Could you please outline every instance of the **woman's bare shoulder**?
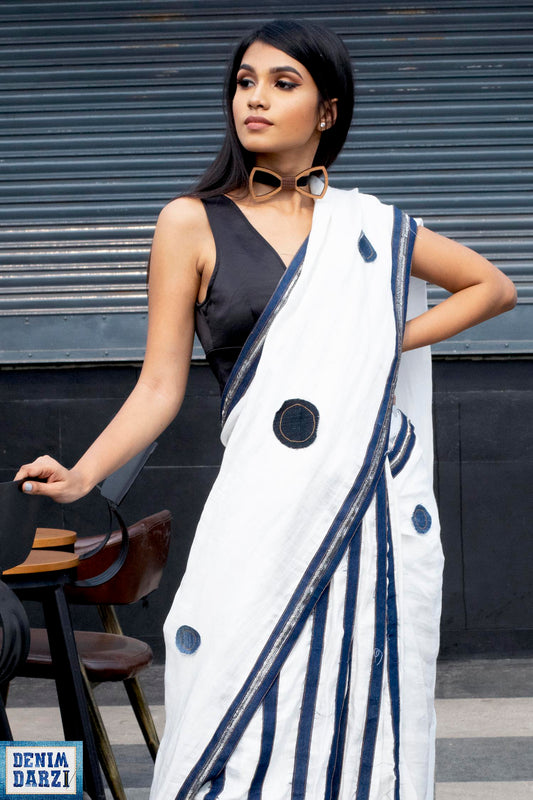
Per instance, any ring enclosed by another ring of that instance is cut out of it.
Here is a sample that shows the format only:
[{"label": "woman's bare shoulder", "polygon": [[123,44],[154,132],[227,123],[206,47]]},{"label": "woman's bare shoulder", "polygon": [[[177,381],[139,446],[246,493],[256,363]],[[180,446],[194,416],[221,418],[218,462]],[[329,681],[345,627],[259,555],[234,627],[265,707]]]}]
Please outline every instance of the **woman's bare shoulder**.
[{"label": "woman's bare shoulder", "polygon": [[202,202],[197,198],[186,196],[182,196],[171,201],[163,207],[159,215],[158,223],[158,227],[163,227],[170,230],[177,230],[181,235],[185,231],[191,233],[197,232],[204,233],[208,225],[207,217]]},{"label": "woman's bare shoulder", "polygon": [[169,202],[160,212],[155,231],[152,249],[152,258],[155,262],[160,254],[164,256],[165,263],[169,263],[174,271],[176,265],[190,274],[195,281],[203,274],[206,267],[212,269],[216,255],[214,243],[208,219],[202,202],[197,198],[183,196]]}]

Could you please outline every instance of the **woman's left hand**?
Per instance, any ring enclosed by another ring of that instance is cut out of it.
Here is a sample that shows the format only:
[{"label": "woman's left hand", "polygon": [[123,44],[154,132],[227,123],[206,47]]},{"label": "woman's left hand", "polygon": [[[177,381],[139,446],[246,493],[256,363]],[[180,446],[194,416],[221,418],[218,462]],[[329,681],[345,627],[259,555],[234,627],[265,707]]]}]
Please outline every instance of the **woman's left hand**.
[{"label": "woman's left hand", "polygon": [[27,494],[47,496],[59,503],[71,503],[88,493],[92,487],[84,485],[81,475],[74,469],[69,470],[51,457],[47,456],[41,456],[31,463],[22,465],[15,476],[15,480],[23,480],[22,489]]}]

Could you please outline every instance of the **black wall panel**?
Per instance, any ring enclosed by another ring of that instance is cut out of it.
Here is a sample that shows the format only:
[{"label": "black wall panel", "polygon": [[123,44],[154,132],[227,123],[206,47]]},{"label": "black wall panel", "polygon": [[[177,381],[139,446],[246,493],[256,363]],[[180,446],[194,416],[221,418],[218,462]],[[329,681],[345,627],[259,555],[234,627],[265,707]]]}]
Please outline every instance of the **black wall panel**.
[{"label": "black wall panel", "polygon": [[[533,651],[532,582],[533,540],[530,533],[533,510],[533,436],[530,421],[533,398],[533,361],[438,361],[434,366],[435,390],[436,488],[440,511],[445,562],[442,626],[442,654]],[[193,365],[184,405],[177,419],[159,439],[159,446],[122,504],[122,513],[129,522],[166,507],[174,514],[171,551],[160,589],[149,598],[146,605],[119,609],[127,633],[148,639],[162,658],[162,625],[182,575],[202,507],[218,471],[222,450],[219,438],[219,389],[207,365]],[[18,465],[46,451],[71,465],[114,413],[135,382],[138,368],[125,365],[112,367],[55,368],[0,370],[0,409],[1,419],[0,480],[11,480]],[[108,530],[107,507],[96,490],[80,502],[64,506],[50,503],[40,524],[75,529],[81,536]],[[94,610],[75,609],[76,624],[85,627],[99,625]]]}]

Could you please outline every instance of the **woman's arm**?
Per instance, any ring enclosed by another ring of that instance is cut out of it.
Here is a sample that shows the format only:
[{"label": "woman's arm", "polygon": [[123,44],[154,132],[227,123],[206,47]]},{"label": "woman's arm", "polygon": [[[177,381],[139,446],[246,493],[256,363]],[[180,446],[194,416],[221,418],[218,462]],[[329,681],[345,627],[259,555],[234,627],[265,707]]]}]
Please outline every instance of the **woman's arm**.
[{"label": "woman's arm", "polygon": [[482,256],[462,245],[424,228],[420,228],[415,239],[411,271],[413,275],[440,286],[453,294],[436,306],[408,322],[406,326],[403,347],[404,351],[441,341],[483,321],[513,308],[516,303],[516,291],[512,281]]},{"label": "woman's arm", "polygon": [[145,359],[138,382],[118,413],[72,469],[67,469],[48,456],[43,456],[19,469],[15,479],[36,477],[47,483],[31,482],[31,493],[48,495],[58,502],[71,502],[86,494],[99,482],[117,469],[159,436],[177,414],[185,393],[194,334],[194,306],[201,277],[202,243],[205,239],[205,215],[199,201],[181,197],[164,208],[159,217],[154,236],[151,255],[149,289],[149,324]]}]

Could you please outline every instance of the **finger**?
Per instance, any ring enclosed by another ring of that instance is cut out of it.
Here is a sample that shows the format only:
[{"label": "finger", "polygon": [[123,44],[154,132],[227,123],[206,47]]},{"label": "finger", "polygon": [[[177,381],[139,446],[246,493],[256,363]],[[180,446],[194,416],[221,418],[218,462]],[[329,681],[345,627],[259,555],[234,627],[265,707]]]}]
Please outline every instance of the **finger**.
[{"label": "finger", "polygon": [[21,466],[15,477],[15,480],[23,479],[29,477],[46,478],[55,477],[62,469],[61,465],[54,459],[48,456],[41,456],[31,463]]},{"label": "finger", "polygon": [[38,476],[38,468],[32,464],[28,464],[20,467],[13,480],[20,480],[29,477],[34,476]]},{"label": "finger", "polygon": [[40,495],[49,497],[53,499],[57,499],[61,495],[62,485],[58,482],[49,483],[44,481],[38,480],[31,476],[29,478],[23,481],[21,488],[25,494],[34,495]]}]

